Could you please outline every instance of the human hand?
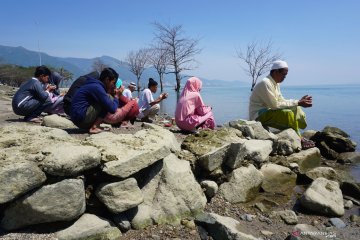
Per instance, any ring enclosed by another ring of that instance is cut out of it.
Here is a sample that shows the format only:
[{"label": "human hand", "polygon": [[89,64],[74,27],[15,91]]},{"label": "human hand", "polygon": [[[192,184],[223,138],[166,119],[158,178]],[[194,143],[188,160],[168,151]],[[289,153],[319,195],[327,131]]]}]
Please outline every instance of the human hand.
[{"label": "human hand", "polygon": [[312,105],[312,96],[306,95],[304,96],[299,100],[298,105],[306,108],[309,107],[313,106]]},{"label": "human hand", "polygon": [[56,88],[56,86],[51,84],[48,84],[46,90],[50,92],[50,91],[54,91]]},{"label": "human hand", "polygon": [[122,87],[118,88],[115,88],[115,94],[118,98],[119,97],[122,95],[124,88]]},{"label": "human hand", "polygon": [[163,93],[161,94],[160,95],[161,100],[162,99],[166,99],[168,97],[168,93]]}]

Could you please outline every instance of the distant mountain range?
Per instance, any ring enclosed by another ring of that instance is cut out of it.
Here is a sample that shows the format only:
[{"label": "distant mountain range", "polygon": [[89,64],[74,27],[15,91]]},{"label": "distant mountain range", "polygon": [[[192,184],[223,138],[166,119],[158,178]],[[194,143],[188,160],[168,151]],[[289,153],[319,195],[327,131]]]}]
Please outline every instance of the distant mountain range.
[{"label": "distant mountain range", "polygon": [[[88,59],[84,58],[70,58],[55,57],[41,52],[41,61],[43,65],[59,68],[63,67],[65,69],[73,73],[75,79],[80,76],[93,71],[92,66],[95,60],[99,59],[106,65],[115,69],[123,80],[127,82],[133,81],[136,82],[136,78],[128,69],[128,64],[115,58],[108,56],[103,56],[101,57]],[[39,52],[29,50],[22,47],[12,47],[0,45],[0,64],[13,64],[26,67],[39,65]],[[209,80],[200,77],[204,86],[225,86],[234,84],[237,86],[250,86],[250,83],[235,81]],[[146,87],[148,78],[158,79],[158,75],[155,69],[151,67],[145,70],[141,78],[141,85]],[[175,86],[175,76],[172,74],[165,75],[164,86]]]}]

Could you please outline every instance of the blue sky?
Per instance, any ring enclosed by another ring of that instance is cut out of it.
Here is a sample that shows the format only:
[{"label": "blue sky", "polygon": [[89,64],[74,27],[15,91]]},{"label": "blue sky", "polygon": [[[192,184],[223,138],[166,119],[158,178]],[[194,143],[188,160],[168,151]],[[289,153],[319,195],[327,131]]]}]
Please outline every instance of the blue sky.
[{"label": "blue sky", "polygon": [[15,46],[22,46],[31,50],[37,50],[37,42],[40,38],[40,50],[54,56],[69,57],[82,57],[89,58],[107,55],[123,60],[129,51],[148,46],[152,40],[154,28],[151,23],[157,21],[161,23],[182,24],[187,36],[200,38],[201,54],[197,56],[199,67],[187,74],[213,79],[250,81],[241,68],[241,62],[236,56],[236,49],[241,47],[254,40],[265,41],[272,39],[275,49],[279,49],[289,64],[289,73],[285,83],[289,85],[320,84],[343,84],[360,83],[360,79],[358,71],[360,63],[360,1],[354,0],[337,1],[333,0],[305,0],[301,1],[269,0],[238,1],[190,0],[173,1],[157,0],[150,1],[144,0],[121,1],[109,0],[30,0],[2,0],[0,12],[0,45]]}]

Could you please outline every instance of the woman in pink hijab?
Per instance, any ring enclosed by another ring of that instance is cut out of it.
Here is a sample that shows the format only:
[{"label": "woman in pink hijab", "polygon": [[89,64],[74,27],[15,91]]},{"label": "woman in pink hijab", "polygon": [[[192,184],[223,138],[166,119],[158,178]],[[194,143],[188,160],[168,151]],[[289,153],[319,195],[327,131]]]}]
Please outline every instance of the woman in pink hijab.
[{"label": "woman in pink hijab", "polygon": [[177,104],[175,115],[175,120],[178,127],[183,130],[190,131],[196,131],[197,128],[205,128],[214,129],[215,125],[214,117],[210,107],[205,105],[200,95],[200,91],[202,86],[201,80],[195,77],[192,77],[188,79]]}]

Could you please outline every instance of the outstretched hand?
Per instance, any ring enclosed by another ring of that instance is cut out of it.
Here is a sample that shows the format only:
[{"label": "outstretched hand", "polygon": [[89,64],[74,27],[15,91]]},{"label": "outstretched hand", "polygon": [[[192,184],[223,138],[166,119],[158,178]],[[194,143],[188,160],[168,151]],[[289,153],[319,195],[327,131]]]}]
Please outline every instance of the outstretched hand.
[{"label": "outstretched hand", "polygon": [[298,105],[306,108],[309,107],[313,106],[312,105],[312,96],[306,95],[304,96],[299,100]]}]

